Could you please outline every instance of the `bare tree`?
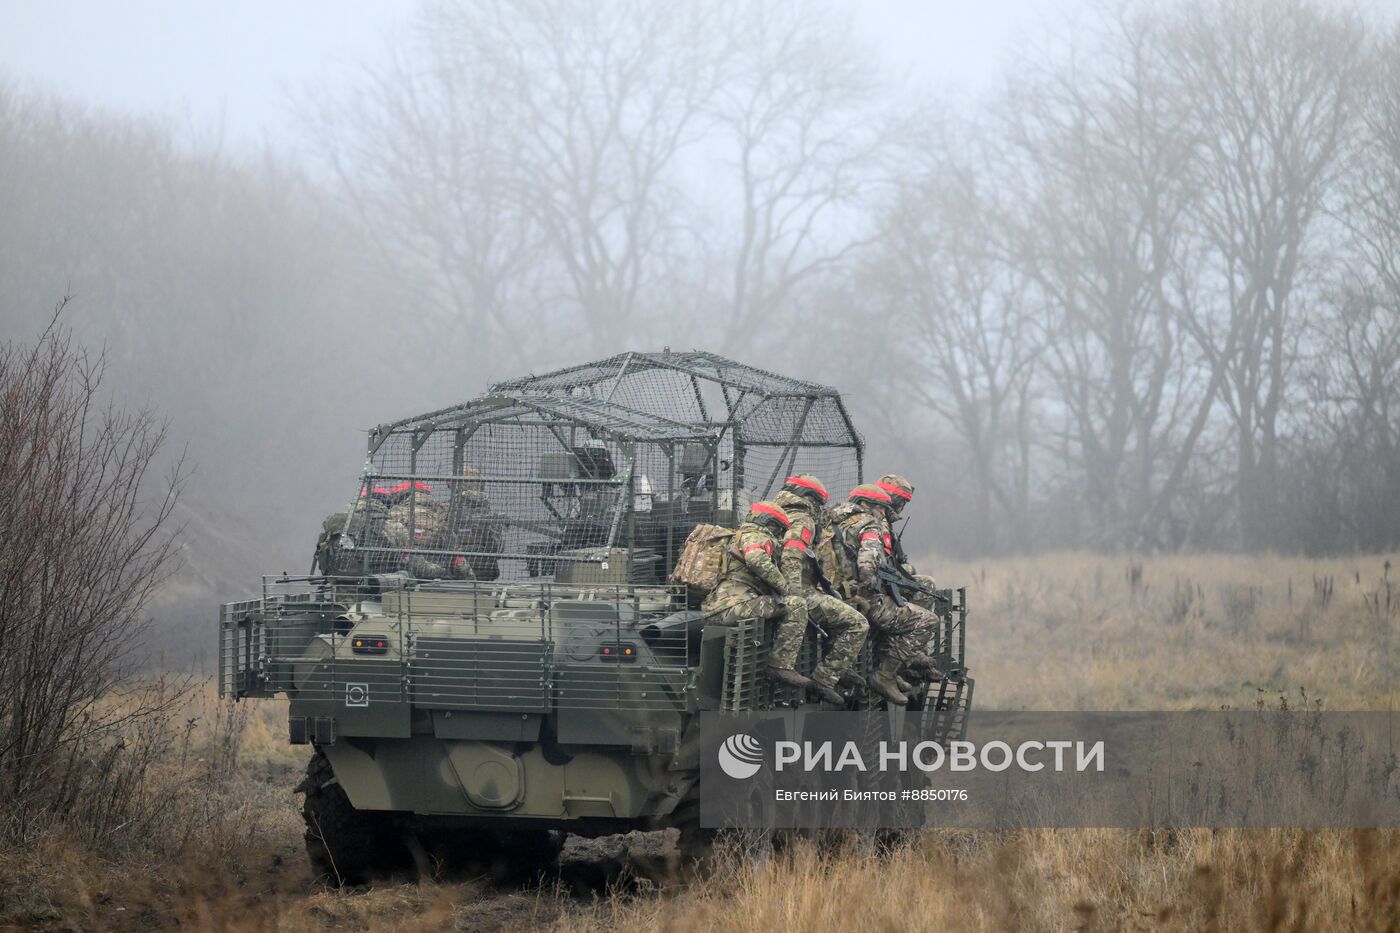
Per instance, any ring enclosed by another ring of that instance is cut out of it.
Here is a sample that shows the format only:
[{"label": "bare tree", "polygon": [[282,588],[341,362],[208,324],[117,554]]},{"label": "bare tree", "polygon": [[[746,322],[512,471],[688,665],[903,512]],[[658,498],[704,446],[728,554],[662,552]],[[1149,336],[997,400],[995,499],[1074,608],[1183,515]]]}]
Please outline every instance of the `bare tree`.
[{"label": "bare tree", "polygon": [[[967,138],[944,137],[928,142],[919,172],[902,185],[893,199],[886,234],[867,272],[868,293],[879,297],[876,306],[891,336],[885,356],[894,381],[887,394],[910,403],[889,407],[888,429],[898,436],[923,406],[943,419],[966,449],[966,477],[975,493],[973,550],[995,553],[1026,542],[1029,529],[1033,443],[1033,381],[1043,344],[1033,322],[1034,292],[995,241],[998,211],[979,174],[993,155]],[[946,452],[941,456],[916,458],[927,464],[953,465]]]},{"label": "bare tree", "polygon": [[903,133],[885,110],[888,87],[870,63],[872,55],[857,43],[849,20],[830,11],[792,2],[750,2],[732,5],[722,77],[709,110],[717,129],[715,142],[726,154],[720,201],[737,193],[738,212],[732,222],[723,210],[719,236],[698,237],[719,260],[715,275],[727,287],[720,303],[723,312],[711,327],[726,350],[742,345],[763,322],[790,310],[801,289],[850,266],[853,256],[879,236],[870,220],[875,195],[889,185],[895,143]]},{"label": "bare tree", "polygon": [[1216,382],[1184,352],[1180,310],[1188,302],[1194,270],[1187,221],[1196,197],[1187,168],[1201,137],[1190,110],[1172,96],[1163,62],[1159,21],[1133,6],[1119,7],[1106,18],[1107,33],[1084,54],[1024,73],[1013,85],[1004,110],[1004,133],[1012,153],[1004,212],[1008,260],[1018,266],[1043,301],[1043,369],[1056,410],[1063,412],[1062,459],[1076,468],[1070,480],[1089,519],[1088,542],[1101,546],[1164,546],[1162,526],[1215,400]]},{"label": "bare tree", "polygon": [[676,182],[680,157],[698,135],[701,114],[713,94],[723,57],[717,5],[689,0],[659,15],[641,0],[580,4],[559,0],[491,1],[479,3],[435,3],[424,7],[413,40],[384,72],[369,75],[355,95],[323,106],[320,135],[326,155],[392,262],[422,262],[441,332],[464,334],[495,366],[515,357],[517,369],[540,364],[539,334],[555,335],[547,348],[574,345],[609,354],[636,337],[645,301],[666,288],[681,259],[683,193]]},{"label": "bare tree", "polygon": [[1314,552],[1348,546],[1376,550],[1394,547],[1400,539],[1400,33],[1394,33],[1376,46],[1361,112],[1361,130],[1347,167],[1337,214],[1349,236],[1350,260],[1339,265],[1326,315],[1319,313],[1308,340],[1317,350],[1308,374],[1309,421],[1303,441],[1294,452],[1294,471],[1316,462],[1322,467],[1308,471],[1306,493],[1289,500],[1303,505],[1304,517],[1293,537]]},{"label": "bare tree", "polygon": [[845,263],[870,236],[866,206],[885,174],[893,123],[883,116],[878,76],[842,21],[797,2],[732,4],[687,0],[660,15],[640,0],[582,4],[551,0],[437,3],[424,7],[412,39],[389,68],[363,79],[354,94],[322,103],[316,130],[324,153],[391,261],[420,270],[441,332],[458,332],[498,348],[493,361],[517,355],[517,367],[539,365],[538,333],[556,334],[555,346],[581,345],[602,354],[663,333],[674,340],[697,335],[719,350],[742,344],[758,324],[795,309],[794,297]]},{"label": "bare tree", "polygon": [[178,467],[164,483],[147,476],[166,435],[148,412],[128,412],[103,401],[103,362],[79,350],[56,324],[32,347],[9,343],[0,349],[0,480],[6,490],[6,509],[0,513],[0,702],[0,773],[14,812],[32,816],[75,799],[86,744],[111,734],[119,719],[155,712],[149,704],[112,712],[101,703],[123,684],[127,663],[139,645],[144,606],[175,566],[175,534],[166,526],[184,480]]},{"label": "bare tree", "polygon": [[411,309],[412,320],[396,320],[389,331],[412,335],[404,348],[418,354],[424,332],[478,366],[492,358],[518,369],[526,365],[528,336],[548,323],[543,283],[548,262],[547,239],[538,217],[519,202],[523,172],[528,172],[525,136],[515,104],[505,96],[502,79],[481,66],[457,29],[471,33],[471,24],[453,24],[443,8],[419,22],[403,44],[392,48],[388,66],[362,75],[360,85],[344,95],[321,98],[306,110],[322,155],[375,248],[378,261],[392,273],[400,288],[399,309]]},{"label": "bare tree", "polygon": [[524,4],[488,4],[483,7],[497,12],[483,23],[474,9],[457,8],[455,34],[471,41],[471,51],[498,76],[503,93],[520,108],[519,119],[526,136],[523,196],[540,220],[568,286],[567,297],[581,313],[582,339],[597,352],[611,353],[639,332],[639,301],[669,275],[678,246],[682,194],[673,174],[681,151],[699,135],[699,115],[716,88],[721,58],[714,21],[718,7],[698,2],[675,3],[659,18],[651,5],[635,0],[581,5],[561,0],[535,0]]},{"label": "bare tree", "polygon": [[1289,394],[1299,335],[1299,292],[1319,254],[1318,223],[1341,166],[1356,112],[1364,59],[1364,30],[1353,16],[1326,11],[1304,0],[1201,0],[1175,15],[1166,48],[1179,96],[1199,120],[1200,156],[1196,162],[1202,201],[1196,213],[1219,281],[1219,299],[1189,308],[1184,320],[1210,366],[1223,368],[1222,398],[1235,430],[1240,533],[1247,548],[1270,547],[1279,510],[1278,485],[1282,416]]}]

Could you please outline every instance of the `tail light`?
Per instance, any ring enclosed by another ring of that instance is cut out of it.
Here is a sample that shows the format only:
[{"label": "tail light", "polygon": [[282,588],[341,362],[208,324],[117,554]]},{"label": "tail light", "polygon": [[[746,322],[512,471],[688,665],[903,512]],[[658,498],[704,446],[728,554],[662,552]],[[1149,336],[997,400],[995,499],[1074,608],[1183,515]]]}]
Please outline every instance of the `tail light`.
[{"label": "tail light", "polygon": [[382,655],[388,652],[388,642],[386,636],[372,635],[357,635],[352,640],[352,650],[354,654],[369,655]]},{"label": "tail light", "polygon": [[634,643],[605,643],[599,647],[598,654],[601,660],[619,662],[619,663],[634,662],[637,658],[637,649]]}]

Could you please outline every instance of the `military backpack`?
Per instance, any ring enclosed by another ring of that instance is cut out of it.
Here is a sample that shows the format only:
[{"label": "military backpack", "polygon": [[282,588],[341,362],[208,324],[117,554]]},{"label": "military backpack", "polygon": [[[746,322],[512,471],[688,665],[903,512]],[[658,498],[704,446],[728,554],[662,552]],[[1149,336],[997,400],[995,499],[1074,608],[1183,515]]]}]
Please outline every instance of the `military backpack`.
[{"label": "military backpack", "polygon": [[735,534],[735,530],[711,524],[699,524],[690,533],[684,543],[680,555],[670,576],[670,583],[685,585],[691,598],[697,600],[702,599],[717,587],[727,568],[729,543]]},{"label": "military backpack", "polygon": [[830,526],[819,535],[815,550],[815,556],[823,575],[842,598],[849,598],[854,595],[858,577],[857,561],[858,542],[854,540],[854,527],[864,517],[864,513],[845,502],[829,510]]}]

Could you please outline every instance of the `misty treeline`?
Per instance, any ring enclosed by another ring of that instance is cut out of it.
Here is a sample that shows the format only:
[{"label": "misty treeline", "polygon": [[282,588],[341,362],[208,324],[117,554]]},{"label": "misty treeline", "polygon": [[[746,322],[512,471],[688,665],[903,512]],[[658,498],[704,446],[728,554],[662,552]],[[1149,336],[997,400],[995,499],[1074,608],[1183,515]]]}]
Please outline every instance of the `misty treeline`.
[{"label": "misty treeline", "polygon": [[87,341],[105,344],[122,387],[171,415],[171,431],[198,464],[186,497],[188,581],[220,588],[227,574],[305,568],[317,523],[353,490],[366,426],[473,396],[494,379],[630,350],[697,346],[842,389],[866,434],[871,468],[907,473],[917,482],[912,546],[976,555],[1059,547],[1166,549],[1194,547],[1329,551],[1394,547],[1400,532],[1400,40],[1385,26],[1330,3],[1257,0],[1106,4],[1008,65],[992,92],[969,102],[912,88],[837,8],[803,2],[483,2],[424,3],[384,60],[295,95],[299,141],[252,155],[164,127],[0,84],[0,312],[8,322],[38,322],[62,292],[75,296],[68,320]]}]

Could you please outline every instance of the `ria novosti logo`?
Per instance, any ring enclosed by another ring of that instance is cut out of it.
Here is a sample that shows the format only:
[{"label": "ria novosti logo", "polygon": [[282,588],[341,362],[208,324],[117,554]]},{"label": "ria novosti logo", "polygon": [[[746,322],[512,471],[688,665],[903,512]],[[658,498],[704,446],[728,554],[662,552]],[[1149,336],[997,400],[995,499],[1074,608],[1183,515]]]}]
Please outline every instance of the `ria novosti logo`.
[{"label": "ria novosti logo", "polygon": [[[981,745],[968,741],[881,741],[873,751],[852,740],[844,742],[777,741],[774,745],[773,771],[799,771],[807,773],[939,771],[963,772],[983,770],[995,773],[1014,768],[1027,772],[1105,771],[1105,740],[1088,743],[1081,740],[1024,741],[1013,748],[1008,742],[995,740]],[[740,732],[729,736],[720,746],[716,754],[722,771],[730,778],[741,780],[753,777],[765,763],[764,746],[752,735]]]},{"label": "ria novosti logo", "polygon": [[763,750],[759,741],[752,736],[745,733],[736,733],[724,741],[719,748],[717,755],[719,764],[723,772],[730,778],[740,780],[753,777],[761,768],[763,761]]}]

